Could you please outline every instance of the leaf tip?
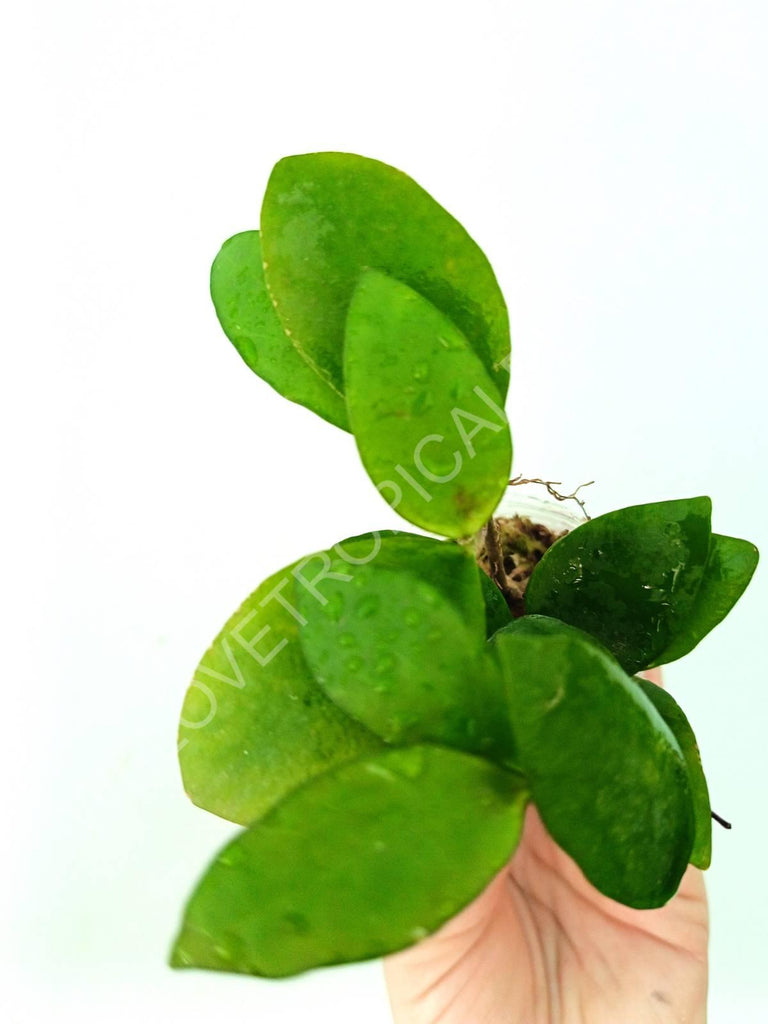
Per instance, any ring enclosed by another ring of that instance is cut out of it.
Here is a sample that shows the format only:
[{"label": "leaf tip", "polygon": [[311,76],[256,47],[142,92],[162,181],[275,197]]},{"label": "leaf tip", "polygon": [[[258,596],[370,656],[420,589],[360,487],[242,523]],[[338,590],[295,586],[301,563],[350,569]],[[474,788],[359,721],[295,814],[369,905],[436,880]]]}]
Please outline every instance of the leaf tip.
[{"label": "leaf tip", "polygon": [[182,929],[173,944],[168,957],[168,965],[174,969],[182,969],[196,966],[194,962],[194,958],[186,950],[184,946],[184,929]]},{"label": "leaf tip", "polygon": [[169,966],[174,969],[198,968],[212,970],[236,972],[243,971],[238,962],[237,951],[227,937],[215,937],[202,930],[184,922],[173,944],[168,960]]}]

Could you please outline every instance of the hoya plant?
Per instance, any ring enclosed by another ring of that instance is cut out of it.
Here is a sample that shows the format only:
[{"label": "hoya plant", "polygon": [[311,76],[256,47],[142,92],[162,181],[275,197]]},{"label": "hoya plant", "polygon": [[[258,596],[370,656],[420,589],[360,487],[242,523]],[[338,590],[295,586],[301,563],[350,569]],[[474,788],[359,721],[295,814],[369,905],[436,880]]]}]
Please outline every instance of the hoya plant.
[{"label": "hoya plant", "polygon": [[759,556],[751,543],[712,532],[710,498],[695,496],[620,509],[557,532],[525,516],[494,516],[510,482],[512,447],[505,407],[510,361],[509,316],[489,261],[460,224],[407,175],[374,159],[332,152],[288,157],[271,171],[259,227],[226,240],[212,266],[210,293],[223,330],[252,371],[287,398],[354,436],[363,466],[384,500],[417,530],[368,532],[299,558],[261,583],[228,620],[200,661],[182,708],[178,749],[184,785],[194,803],[243,827],[210,864],[189,900],[171,957],[172,964],[279,978],[324,965],[377,957],[417,943],[474,899],[511,857],[521,834],[526,806],[534,803],[548,832],[601,893],[632,908],[658,908],[674,895],[689,862],[703,869],[710,863],[712,814],[694,732],[673,697],[637,674],[685,656],[723,619],[746,588]]}]

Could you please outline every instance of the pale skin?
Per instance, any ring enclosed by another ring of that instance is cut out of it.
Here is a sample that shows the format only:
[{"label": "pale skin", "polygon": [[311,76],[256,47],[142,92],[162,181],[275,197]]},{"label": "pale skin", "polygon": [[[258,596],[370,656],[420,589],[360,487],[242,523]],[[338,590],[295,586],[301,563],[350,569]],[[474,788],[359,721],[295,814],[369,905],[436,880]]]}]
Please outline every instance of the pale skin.
[{"label": "pale skin", "polygon": [[[602,896],[589,884],[573,861],[549,838],[534,807],[528,807],[522,840],[510,862],[475,901],[425,941],[385,959],[384,968],[395,1024],[674,1024],[702,1024],[706,1021],[708,910],[702,872],[689,866],[677,895],[661,909],[637,911]],[[658,670],[646,674],[660,684]]]}]

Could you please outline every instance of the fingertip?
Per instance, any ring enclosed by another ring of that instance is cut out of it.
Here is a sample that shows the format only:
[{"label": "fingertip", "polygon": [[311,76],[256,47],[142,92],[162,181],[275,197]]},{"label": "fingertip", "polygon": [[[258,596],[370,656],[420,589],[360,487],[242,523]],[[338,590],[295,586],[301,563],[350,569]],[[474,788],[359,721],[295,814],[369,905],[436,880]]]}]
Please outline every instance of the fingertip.
[{"label": "fingertip", "polygon": [[662,672],[662,668],[651,668],[640,673],[641,676],[651,682],[663,688],[664,684]]}]

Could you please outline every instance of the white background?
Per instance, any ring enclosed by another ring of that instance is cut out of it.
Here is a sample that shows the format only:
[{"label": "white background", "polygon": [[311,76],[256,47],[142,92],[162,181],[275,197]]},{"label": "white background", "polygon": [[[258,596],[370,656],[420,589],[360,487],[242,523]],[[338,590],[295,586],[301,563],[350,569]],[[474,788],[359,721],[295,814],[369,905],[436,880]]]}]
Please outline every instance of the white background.
[{"label": "white background", "polygon": [[[90,2],[16,4],[4,17],[0,58],[5,153],[2,164],[2,426],[5,455],[2,743],[2,988],[8,1021],[316,1021],[385,1023],[389,1018],[378,964],[319,972],[285,983],[167,969],[165,959],[183,901],[207,860],[234,829],[186,803],[175,764],[175,729],[184,689],[205,646],[238,603],[266,574],[308,551],[396,520],[362,472],[350,437],[280,398],[245,368],[217,325],[206,290],[210,262],[226,236],[257,225],[261,197],[271,165],[284,154],[336,148],[378,157],[409,172],[466,225],[490,256],[508,300],[515,344],[509,411],[516,444],[515,471],[576,483],[597,479],[588,494],[593,515],[625,504],[706,493],[714,499],[714,529],[768,545],[765,428],[768,133],[766,127],[768,20],[763,2],[493,2],[477,0],[450,11],[444,3],[392,2]],[[667,676],[698,732],[715,808],[736,822],[731,834],[718,832],[709,884],[713,915],[711,1021],[763,1021],[767,940],[765,775],[765,566],[730,619]]]}]

